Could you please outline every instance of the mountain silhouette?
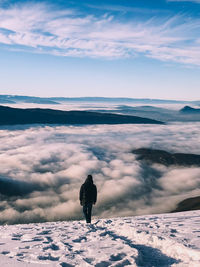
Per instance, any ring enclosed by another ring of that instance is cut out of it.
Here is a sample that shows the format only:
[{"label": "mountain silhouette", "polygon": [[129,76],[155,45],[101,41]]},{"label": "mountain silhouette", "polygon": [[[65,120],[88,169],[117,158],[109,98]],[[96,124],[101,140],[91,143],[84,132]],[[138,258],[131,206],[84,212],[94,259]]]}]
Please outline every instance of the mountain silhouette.
[{"label": "mountain silhouette", "polygon": [[147,148],[139,148],[141,149],[132,150],[132,154],[133,153],[137,155],[137,160],[142,160],[146,161],[150,163],[155,163],[162,164],[166,166],[174,165],[183,166],[188,166],[186,167],[195,166],[200,166],[200,155],[195,154],[177,153],[170,153],[166,151]]},{"label": "mountain silhouette", "polygon": [[0,106],[0,125],[30,124],[38,123],[47,124],[71,124],[69,125],[77,124],[75,125],[84,124],[164,124],[163,122],[151,119],[134,116],[126,115],[120,115],[118,114],[83,111],[67,111],[48,109],[33,108],[25,109],[17,108],[13,108],[5,106]]},{"label": "mountain silhouette", "polygon": [[192,210],[200,210],[200,196],[196,196],[198,197],[189,198],[182,201],[178,204],[176,209],[172,211],[175,212],[189,211]]},{"label": "mountain silhouette", "polygon": [[186,106],[179,111],[182,113],[191,113],[189,114],[194,113],[199,113],[200,115],[200,109],[196,108],[193,108],[189,106]]}]

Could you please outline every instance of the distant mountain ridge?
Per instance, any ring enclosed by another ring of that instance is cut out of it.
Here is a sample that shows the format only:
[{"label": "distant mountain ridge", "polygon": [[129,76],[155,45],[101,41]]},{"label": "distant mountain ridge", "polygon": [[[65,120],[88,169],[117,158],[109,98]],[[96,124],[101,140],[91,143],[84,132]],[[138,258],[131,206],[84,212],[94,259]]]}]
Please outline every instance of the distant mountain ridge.
[{"label": "distant mountain ridge", "polygon": [[163,103],[170,104],[195,104],[200,105],[200,100],[198,101],[191,101],[171,100],[156,99],[144,98],[137,98],[109,97],[41,97],[28,96],[12,95],[0,95],[0,103],[6,103],[5,101],[9,101],[7,103],[16,103],[20,102],[29,103],[50,104],[59,104],[59,102],[71,102],[75,101],[80,102],[86,102],[84,101],[91,102],[127,102],[135,103],[156,104],[165,104]]},{"label": "distant mountain ridge", "polygon": [[39,109],[41,108],[27,109],[13,108],[5,106],[0,106],[0,125],[30,124],[38,123],[47,124],[68,124],[72,125],[77,124],[75,125],[84,124],[164,124],[163,122],[146,118],[139,117],[126,115],[122,115],[110,113],[103,113],[84,111],[67,111],[48,109]]},{"label": "distant mountain ridge", "polygon": [[33,97],[25,96],[9,95],[0,95],[0,103],[2,104],[4,103],[13,104],[21,102],[24,103],[28,103],[45,104],[59,104],[59,103],[49,98]]}]

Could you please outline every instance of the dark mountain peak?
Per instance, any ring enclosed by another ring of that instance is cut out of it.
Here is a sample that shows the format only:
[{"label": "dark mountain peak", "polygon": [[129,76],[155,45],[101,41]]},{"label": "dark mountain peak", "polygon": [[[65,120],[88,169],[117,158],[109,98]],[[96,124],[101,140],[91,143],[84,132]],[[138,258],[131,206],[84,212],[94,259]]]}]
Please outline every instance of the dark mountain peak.
[{"label": "dark mountain peak", "polygon": [[174,153],[174,154],[163,150],[159,150],[147,148],[142,148],[134,150],[131,152],[137,155],[137,160],[143,160],[151,163],[155,163],[162,164],[166,166],[174,165],[183,166],[188,166],[186,167],[195,166],[200,166],[200,155],[193,154],[179,153]]},{"label": "dark mountain peak", "polygon": [[200,113],[200,109],[193,108],[189,106],[186,106],[179,111],[182,113]]}]

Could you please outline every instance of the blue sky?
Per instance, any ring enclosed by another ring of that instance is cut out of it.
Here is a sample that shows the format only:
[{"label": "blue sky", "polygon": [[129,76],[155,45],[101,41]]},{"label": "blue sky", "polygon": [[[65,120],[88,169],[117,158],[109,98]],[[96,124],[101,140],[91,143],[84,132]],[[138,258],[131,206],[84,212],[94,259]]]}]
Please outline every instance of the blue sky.
[{"label": "blue sky", "polygon": [[200,94],[200,0],[135,0],[69,1],[65,0],[51,1],[44,1],[0,0],[0,94],[13,94],[43,96],[64,96],[68,97],[91,96],[125,97],[200,100]]}]

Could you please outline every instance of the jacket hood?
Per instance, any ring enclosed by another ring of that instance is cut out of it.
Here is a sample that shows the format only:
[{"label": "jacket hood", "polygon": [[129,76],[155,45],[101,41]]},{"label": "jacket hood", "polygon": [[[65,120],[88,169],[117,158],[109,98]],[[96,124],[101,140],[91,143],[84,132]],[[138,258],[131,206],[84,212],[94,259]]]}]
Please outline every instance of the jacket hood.
[{"label": "jacket hood", "polygon": [[92,175],[88,175],[85,181],[85,183],[88,183],[93,184],[93,180]]}]

